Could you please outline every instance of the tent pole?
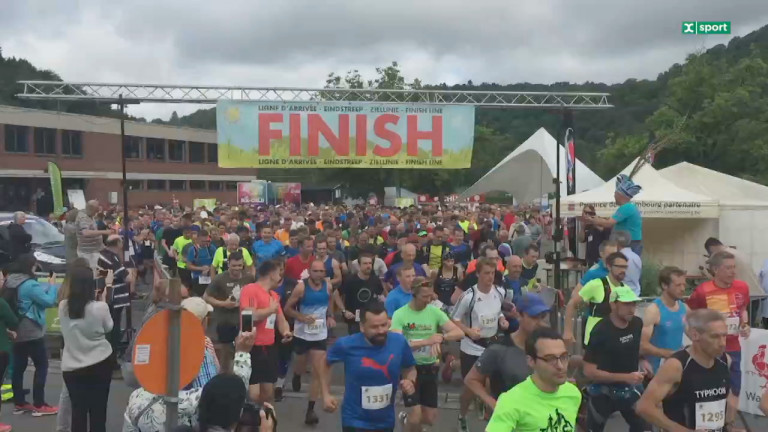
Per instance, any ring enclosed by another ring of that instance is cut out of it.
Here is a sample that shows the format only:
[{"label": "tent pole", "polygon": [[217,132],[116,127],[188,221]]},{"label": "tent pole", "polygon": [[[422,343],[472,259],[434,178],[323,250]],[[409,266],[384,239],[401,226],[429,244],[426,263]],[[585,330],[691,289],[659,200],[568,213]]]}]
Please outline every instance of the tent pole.
[{"label": "tent pole", "polygon": [[[555,142],[556,164],[556,176],[553,180],[555,197],[555,217],[553,235],[553,274],[554,288],[561,291],[561,273],[560,250],[559,243],[562,239],[562,233],[560,209],[560,188],[561,180],[560,157],[560,143],[556,138]],[[559,321],[558,314],[552,314],[552,320]],[[553,328],[559,328],[559,322],[555,322]],[[561,305],[557,305],[558,312]],[[562,112],[565,117],[566,110]]]}]

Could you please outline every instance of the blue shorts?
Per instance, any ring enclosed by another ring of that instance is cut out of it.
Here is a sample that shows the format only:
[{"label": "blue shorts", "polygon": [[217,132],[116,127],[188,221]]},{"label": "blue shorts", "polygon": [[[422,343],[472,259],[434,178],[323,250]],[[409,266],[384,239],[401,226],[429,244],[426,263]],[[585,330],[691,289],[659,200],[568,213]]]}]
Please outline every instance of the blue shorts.
[{"label": "blue shorts", "polygon": [[741,382],[741,377],[742,373],[740,364],[741,360],[741,351],[732,351],[727,353],[731,360],[730,369],[730,375],[731,389],[732,393],[736,396],[740,396]]}]

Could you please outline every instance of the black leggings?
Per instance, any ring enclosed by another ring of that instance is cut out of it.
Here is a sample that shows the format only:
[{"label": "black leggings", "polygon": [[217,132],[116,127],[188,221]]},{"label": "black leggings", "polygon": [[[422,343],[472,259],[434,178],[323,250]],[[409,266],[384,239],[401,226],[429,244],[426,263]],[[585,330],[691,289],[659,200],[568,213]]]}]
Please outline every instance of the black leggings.
[{"label": "black leggings", "polygon": [[5,378],[5,375],[10,362],[10,353],[8,352],[0,352],[0,384],[4,382]]},{"label": "black leggings", "polygon": [[[107,409],[114,359],[111,354],[108,358],[96,364],[76,370],[63,372],[63,377],[70,396],[72,407],[72,419],[71,428],[72,432],[106,432]],[[88,427],[90,418],[90,430]]]},{"label": "black leggings", "polygon": [[589,396],[587,415],[587,423],[589,432],[602,432],[608,419],[614,412],[619,411],[629,427],[629,432],[645,432],[648,428],[646,422],[635,412],[634,407],[636,400],[631,400],[625,401],[612,399],[608,396],[603,394],[599,394],[594,396]]}]

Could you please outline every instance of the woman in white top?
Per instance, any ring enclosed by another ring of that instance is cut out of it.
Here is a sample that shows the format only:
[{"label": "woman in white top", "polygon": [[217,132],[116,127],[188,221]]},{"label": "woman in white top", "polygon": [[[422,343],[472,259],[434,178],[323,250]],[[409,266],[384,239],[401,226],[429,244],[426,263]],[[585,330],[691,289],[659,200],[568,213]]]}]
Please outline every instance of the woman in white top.
[{"label": "woman in white top", "polygon": [[74,267],[69,272],[69,295],[59,304],[59,315],[64,344],[61,366],[65,383],[71,398],[72,412],[72,432],[87,432],[90,428],[90,432],[105,432],[107,406],[114,361],[112,348],[107,338],[114,325],[107,305],[104,301],[104,292],[111,288],[112,273],[108,274],[106,289],[96,294],[96,283],[91,268]]}]

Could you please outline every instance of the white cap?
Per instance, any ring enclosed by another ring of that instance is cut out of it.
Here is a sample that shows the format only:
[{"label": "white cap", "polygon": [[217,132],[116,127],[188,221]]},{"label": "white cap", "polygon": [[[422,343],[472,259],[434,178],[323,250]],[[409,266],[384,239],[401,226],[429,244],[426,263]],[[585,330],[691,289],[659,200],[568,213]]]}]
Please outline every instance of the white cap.
[{"label": "white cap", "polygon": [[206,318],[209,313],[213,311],[213,307],[209,304],[199,297],[191,297],[184,299],[181,303],[181,307],[186,310],[192,313],[201,321]]}]

